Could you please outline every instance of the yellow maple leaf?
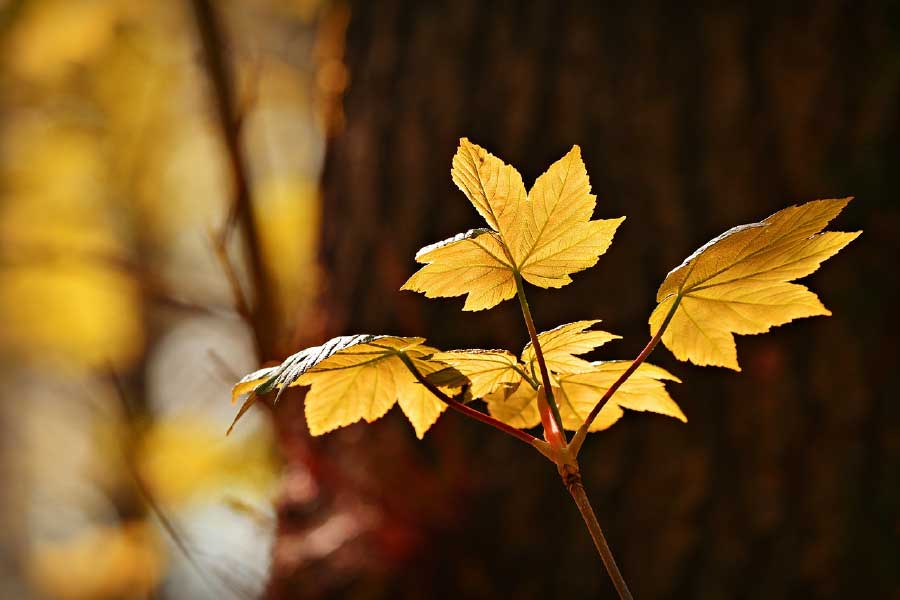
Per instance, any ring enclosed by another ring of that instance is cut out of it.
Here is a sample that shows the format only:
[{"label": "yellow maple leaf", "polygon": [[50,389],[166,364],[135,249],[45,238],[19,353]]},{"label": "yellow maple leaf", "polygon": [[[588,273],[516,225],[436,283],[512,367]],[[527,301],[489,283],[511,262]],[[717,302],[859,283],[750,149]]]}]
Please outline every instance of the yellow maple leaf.
[{"label": "yellow maple leaf", "polygon": [[227,432],[229,434],[244,414],[252,407],[258,396],[277,389],[276,402],[286,388],[295,384],[300,375],[310,368],[333,354],[351,346],[373,340],[378,336],[364,335],[342,336],[334,338],[323,344],[302,350],[290,356],[277,366],[263,368],[246,375],[232,387],[232,403],[236,402],[241,395],[248,394]]},{"label": "yellow maple leaf", "polygon": [[484,397],[489,412],[492,416],[509,425],[522,429],[529,429],[537,426],[542,422],[537,401],[537,391],[527,382],[522,380],[516,385],[501,386]]},{"label": "yellow maple leaf", "polygon": [[[584,320],[562,325],[539,334],[538,338],[548,370],[563,373],[574,373],[591,369],[591,363],[575,356],[589,352],[610,341],[622,337],[604,331],[590,330],[591,327],[600,322],[600,320]],[[536,358],[532,344],[529,342],[525,347],[521,356],[522,361],[527,364],[533,363],[531,371],[536,372]]]},{"label": "yellow maple leaf", "polygon": [[571,282],[571,274],[593,266],[610,245],[616,230],[624,218],[590,221],[596,202],[596,196],[590,194],[590,184],[580,152],[580,148],[576,145],[537,179],[525,202],[519,204],[518,228],[510,238],[504,238],[510,248],[517,267],[525,280],[537,286],[559,288]]},{"label": "yellow maple leaf", "polygon": [[451,178],[457,186],[468,198],[490,227],[507,239],[512,239],[519,206],[527,197],[522,179],[518,171],[484,149],[462,138],[457,152],[452,161]]},{"label": "yellow maple leaf", "polygon": [[734,228],[714,239],[696,251],[666,277],[657,294],[658,305],[649,318],[651,333],[655,335],[674,306],[679,302],[661,339],[678,359],[701,365],[723,366],[739,371],[734,334],[758,334],[797,318],[831,314],[805,286],[789,282],[814,272],[822,262],[837,253],[862,232],[820,232],[849,202],[850,198],[836,200],[819,200],[781,210],[760,222]]},{"label": "yellow maple leaf", "polygon": [[[608,428],[623,416],[623,408],[639,411],[654,412],[686,421],[686,417],[665,389],[665,381],[681,381],[663,369],[648,363],[643,363],[636,370],[618,389],[601,411],[588,430],[592,432]],[[562,425],[566,430],[576,431],[601,397],[630,365],[629,361],[590,362],[590,371],[558,375],[554,384],[554,396],[557,401],[562,419]],[[500,388],[485,398],[491,415],[507,424],[520,428],[530,428],[538,425],[540,421],[537,400],[537,390],[523,380],[517,387]]]},{"label": "yellow maple leaf", "polygon": [[617,228],[624,218],[591,221],[596,201],[577,145],[537,179],[528,195],[517,171],[483,149],[463,138],[453,162],[452,178],[491,228],[471,231],[424,248],[416,256],[416,261],[426,264],[407,281],[401,289],[421,292],[430,297],[467,296],[463,310],[475,311],[490,308],[516,294],[516,276],[543,288],[561,287],[571,282],[571,274],[593,266],[609,246]]},{"label": "yellow maple leaf", "polygon": [[501,386],[508,384],[515,384],[522,380],[520,366],[515,356],[506,350],[455,350],[436,353],[433,358],[452,367],[466,378],[470,386],[470,392],[473,399],[483,398]]},{"label": "yellow maple leaf", "polygon": [[309,370],[298,379],[296,384],[312,386],[305,399],[305,414],[311,435],[319,435],[361,420],[372,422],[383,416],[396,402],[400,401],[401,409],[413,424],[420,439],[445,408],[443,403],[429,393],[418,383],[400,358],[401,354],[409,358],[420,372],[427,374],[440,368],[426,359],[436,351],[422,344],[423,338],[403,338],[385,337],[349,348],[333,355]]},{"label": "yellow maple leaf", "polygon": [[401,289],[423,292],[428,298],[467,295],[463,310],[474,311],[492,307],[516,295],[516,285],[511,264],[505,254],[504,248],[498,235],[486,229],[475,229],[423,248],[416,255],[416,261],[427,264],[410,277]]},{"label": "yellow maple leaf", "polygon": [[310,434],[319,435],[361,420],[371,422],[383,416],[397,403],[412,424],[420,439],[445,409],[443,402],[429,393],[415,378],[405,363],[409,360],[420,373],[427,375],[443,369],[446,365],[430,360],[436,350],[424,345],[424,338],[385,336],[357,335],[334,338],[325,344],[304,350],[288,358],[279,366],[259,370],[244,377],[233,388],[233,400],[245,393],[251,393],[235,420],[244,413],[255,395],[294,386],[311,386],[305,398],[305,413]]},{"label": "yellow maple leaf", "polygon": [[[667,391],[664,382],[669,381],[680,383],[679,379],[662,368],[645,362],[622,384],[599,413],[588,431],[594,432],[608,428],[623,416],[622,408],[638,411],[647,411],[673,417],[683,422],[688,420]],[[630,361],[607,361],[593,364],[594,368],[590,371],[562,376],[557,397],[564,428],[573,431],[578,429],[597,402],[630,365]]]},{"label": "yellow maple leaf", "polygon": [[[402,411],[412,425],[419,439],[423,439],[425,434],[437,420],[446,408],[446,404],[437,398],[426,388],[417,382],[407,368],[399,375],[398,394],[398,403]],[[424,374],[428,374],[439,368],[430,362],[415,361],[418,369]]]}]

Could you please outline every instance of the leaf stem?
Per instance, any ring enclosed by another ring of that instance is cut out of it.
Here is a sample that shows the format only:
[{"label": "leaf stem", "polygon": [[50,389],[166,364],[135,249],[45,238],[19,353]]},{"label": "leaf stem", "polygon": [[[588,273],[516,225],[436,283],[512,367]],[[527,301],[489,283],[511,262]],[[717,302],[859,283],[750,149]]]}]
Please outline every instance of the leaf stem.
[{"label": "leaf stem", "polygon": [[539,385],[540,385],[533,376],[527,373],[524,369],[519,366],[513,366],[512,369],[522,376],[523,380],[527,382],[533,389],[537,390]]},{"label": "leaf stem", "polygon": [[524,431],[515,428],[500,421],[489,415],[474,409],[446,394],[426,379],[406,354],[398,354],[398,356],[419,383],[423,385],[432,394],[452,409],[466,416],[491,426],[535,448],[552,461],[556,460],[548,444]]},{"label": "leaf stem", "polygon": [[560,473],[569,492],[576,504],[592,537],[594,544],[609,574],[621,600],[632,600],[632,596],[609,547],[589,500],[583,485],[580,473],[577,469],[577,464],[574,468],[560,467]]},{"label": "leaf stem", "polygon": [[516,271],[515,276],[517,294],[527,328],[539,367],[547,404],[549,405],[556,429],[564,444],[568,443],[562,424],[562,419],[554,397],[549,375],[528,302],[525,293],[523,281],[521,275]]},{"label": "leaf stem", "polygon": [[573,456],[577,456],[588,432],[590,426],[602,409],[618,389],[648,357],[656,347],[674,315],[681,301],[680,293],[676,298],[659,329],[652,337],[644,348],[629,366],[607,390],[588,415],[574,436],[570,445]]}]

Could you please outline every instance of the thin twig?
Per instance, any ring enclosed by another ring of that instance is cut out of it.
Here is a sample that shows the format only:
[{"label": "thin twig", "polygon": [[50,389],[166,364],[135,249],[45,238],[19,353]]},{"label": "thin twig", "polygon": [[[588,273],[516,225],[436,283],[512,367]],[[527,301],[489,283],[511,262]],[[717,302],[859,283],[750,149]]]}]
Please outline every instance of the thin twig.
[{"label": "thin twig", "polygon": [[417,380],[421,384],[430,392],[452,409],[464,415],[491,426],[536,448],[543,454],[555,462],[548,444],[523,431],[506,424],[489,415],[476,410],[447,395],[425,377],[407,356],[400,353],[399,357]]},{"label": "thin twig", "polygon": [[659,329],[636,358],[632,362],[629,366],[607,390],[588,415],[573,438],[570,446],[573,456],[577,456],[588,432],[590,426],[607,403],[618,389],[650,355],[661,339],[677,309],[682,298],[679,294],[674,302]]},{"label": "thin twig", "polygon": [[611,578],[621,600],[631,600],[632,596],[609,547],[586,493],[581,479],[580,472],[574,471],[565,473],[561,471],[564,483],[574,500],[583,518],[598,552]]},{"label": "thin twig", "polygon": [[217,257],[231,289],[236,311],[251,327],[254,325],[252,312],[248,301],[241,285],[237,271],[228,253],[227,246],[228,233],[230,228],[227,222],[220,233],[211,233],[210,239],[213,250]]},{"label": "thin twig", "polygon": [[230,307],[226,306],[205,305],[193,304],[182,300],[168,290],[166,285],[142,263],[125,257],[103,252],[85,251],[74,252],[59,248],[53,249],[26,243],[17,242],[13,244],[7,243],[0,249],[0,268],[28,266],[52,266],[76,263],[80,265],[91,264],[118,271],[129,276],[149,300],[166,308],[205,314],[228,311]]}]

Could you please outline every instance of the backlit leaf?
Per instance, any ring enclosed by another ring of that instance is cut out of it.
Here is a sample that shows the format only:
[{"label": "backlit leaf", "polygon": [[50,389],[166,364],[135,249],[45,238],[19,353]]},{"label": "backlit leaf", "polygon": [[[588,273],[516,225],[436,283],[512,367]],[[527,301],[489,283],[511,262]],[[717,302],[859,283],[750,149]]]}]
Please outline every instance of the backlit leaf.
[{"label": "backlit leaf", "polygon": [[650,317],[651,334],[658,331],[675,302],[680,302],[661,340],[679,360],[688,360],[699,365],[717,365],[740,371],[733,334],[758,334],[797,318],[831,314],[805,286],[789,282],[814,272],[823,261],[831,257],[858,236],[860,232],[820,232],[841,211],[851,199],[837,200],[819,200],[781,210],[761,222],[736,227],[714,239],[696,251],[666,277],[657,294],[658,305]]},{"label": "backlit leaf", "polygon": [[310,433],[317,435],[363,420],[370,422],[382,417],[397,401],[421,438],[444,410],[443,402],[428,393],[407,368],[404,359],[411,361],[420,372],[426,375],[443,369],[445,365],[429,360],[436,350],[423,345],[424,339],[387,336],[356,335],[335,338],[324,344],[301,351],[285,360],[280,366],[259,370],[243,378],[233,389],[235,399],[242,393],[263,394],[277,389],[279,393],[291,386],[311,386],[305,398],[305,413]]},{"label": "backlit leaf", "polygon": [[515,295],[516,287],[513,271],[498,235],[486,229],[475,229],[421,249],[416,255],[416,261],[427,264],[405,282],[401,289],[422,292],[428,297],[449,297],[468,294],[463,310],[474,311],[490,308]]},{"label": "backlit leaf", "polygon": [[245,394],[249,394],[240,408],[228,429],[226,435],[231,433],[237,423],[243,416],[255,403],[259,395],[267,393],[279,387],[276,402],[286,387],[285,382],[291,384],[305,371],[332,354],[350,346],[373,339],[378,336],[364,335],[342,336],[334,338],[322,345],[305,349],[287,358],[281,365],[257,370],[243,377],[232,389],[232,403],[236,402],[239,397]]},{"label": "backlit leaf", "polygon": [[[648,411],[673,417],[684,422],[688,420],[668,393],[664,385],[665,381],[681,382],[678,378],[659,367],[645,362],[622,384],[601,411],[588,430],[592,432],[606,429],[616,422],[623,414],[622,408],[638,411]],[[596,403],[631,363],[627,361],[594,362],[591,371],[561,376],[559,391],[555,391],[565,430],[577,430]]]},{"label": "backlit leaf", "polygon": [[[608,428],[622,417],[624,408],[637,411],[648,411],[670,416],[686,422],[686,417],[668,393],[664,384],[665,380],[679,382],[677,378],[663,369],[644,362],[618,389],[601,411],[589,430],[593,432]],[[573,431],[578,429],[597,402],[630,364],[627,360],[590,363],[590,370],[579,373],[559,375],[554,388],[554,395],[558,404],[564,428]],[[536,426],[540,421],[537,403],[537,391],[526,382],[522,382],[514,391],[497,390],[486,398],[490,413],[495,417],[515,427],[528,428]]]},{"label": "backlit leaf", "polygon": [[[417,382],[410,372],[406,370],[401,376],[401,392],[398,396],[398,403],[404,414],[413,426],[418,438],[423,439],[425,433],[437,420],[446,408],[446,404],[438,399],[426,388]],[[416,365],[420,372],[426,374],[442,367],[430,362],[416,361]]]},{"label": "backlit leaf", "polygon": [[426,264],[406,282],[401,289],[422,292],[428,297],[447,297],[467,294],[464,310],[488,309],[516,294],[516,274],[531,283],[544,288],[561,287],[571,281],[571,274],[594,265],[609,246],[616,230],[623,219],[591,220],[597,198],[590,193],[590,183],[577,145],[540,177],[526,196],[519,172],[476,145],[463,138],[453,162],[452,178],[492,229],[474,230],[424,248],[416,256],[417,261]]},{"label": "backlit leaf", "polygon": [[446,352],[439,352],[434,355],[435,360],[451,366],[467,378],[470,384],[470,393],[473,398],[482,398],[504,384],[516,384],[522,379],[516,357],[508,351],[502,350],[457,350]]},{"label": "backlit leaf", "polygon": [[232,403],[236,402],[241,395],[251,392],[263,382],[270,379],[274,374],[278,372],[279,366],[263,368],[244,376],[232,389]]},{"label": "backlit leaf", "polygon": [[[538,335],[538,339],[542,350],[546,365],[549,370],[564,373],[572,373],[589,370],[592,363],[575,356],[589,352],[610,341],[622,337],[608,332],[589,330],[601,320],[585,320],[562,325]],[[526,364],[535,362],[533,371],[537,372],[536,359],[532,345],[530,341],[524,348],[521,358]]]},{"label": "backlit leaf", "polygon": [[624,218],[590,221],[596,202],[596,196],[590,194],[590,184],[578,145],[574,146],[570,152],[551,166],[549,170],[538,178],[528,195],[528,201],[520,204],[518,228],[512,236],[504,238],[524,279],[535,286],[559,288],[571,282],[570,274],[593,266],[610,245],[616,230]]},{"label": "backlit leaf", "polygon": [[479,146],[471,143],[464,137],[452,162],[451,176],[454,182],[469,199],[490,227],[507,239],[512,235],[520,204],[526,200],[526,192],[521,176],[516,169],[508,165]]},{"label": "backlit leaf", "polygon": [[487,395],[484,399],[487,405],[489,413],[494,417],[512,426],[522,429],[528,429],[538,426],[541,421],[537,400],[537,391],[527,382],[523,380],[518,385],[502,386]]}]

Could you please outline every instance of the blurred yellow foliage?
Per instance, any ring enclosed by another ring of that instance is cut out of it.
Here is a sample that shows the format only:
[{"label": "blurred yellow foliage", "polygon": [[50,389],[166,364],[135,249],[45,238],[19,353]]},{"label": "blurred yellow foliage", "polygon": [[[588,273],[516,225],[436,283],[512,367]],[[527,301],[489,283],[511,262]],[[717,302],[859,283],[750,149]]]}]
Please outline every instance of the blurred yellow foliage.
[{"label": "blurred yellow foliage", "polygon": [[54,266],[37,266],[0,272],[0,312],[4,320],[0,341],[33,358],[59,354],[71,361],[98,367],[109,365],[125,366],[138,357],[143,344],[143,333],[135,312],[137,293],[133,284],[127,277],[109,270],[81,264]]},{"label": "blurred yellow foliage", "polygon": [[20,121],[10,135],[16,146],[6,146],[2,168],[9,200],[0,206],[0,238],[4,263],[9,267],[0,271],[0,311],[5,323],[0,340],[27,356],[58,355],[73,362],[90,366],[110,364],[123,367],[132,363],[140,354],[144,338],[138,315],[138,290],[131,277],[114,261],[121,260],[121,252],[103,184],[99,144],[95,138],[74,128],[53,126],[37,118]]},{"label": "blurred yellow foliage", "polygon": [[133,522],[122,525],[90,528],[70,538],[56,542],[44,542],[37,545],[32,552],[29,561],[29,575],[38,590],[50,597],[62,600],[88,600],[136,598],[147,598],[158,583],[164,567],[164,560],[159,543],[151,526],[143,522]]},{"label": "blurred yellow foliage", "polygon": [[6,56],[13,70],[23,77],[43,83],[56,83],[72,65],[87,62],[106,46],[113,34],[119,15],[119,3],[108,0],[45,0],[28,4],[25,13],[9,41]]},{"label": "blurred yellow foliage", "polygon": [[137,467],[142,479],[156,500],[166,505],[175,505],[211,495],[221,495],[223,490],[239,486],[242,490],[253,489],[265,493],[275,480],[274,459],[268,441],[260,436],[251,436],[242,440],[225,437],[222,429],[211,427],[209,420],[182,418],[159,421],[148,431],[140,442],[137,457]]},{"label": "blurred yellow foliage", "polygon": [[266,179],[257,185],[256,196],[258,200],[257,216],[260,227],[265,233],[261,240],[264,258],[275,286],[281,310],[286,321],[291,322],[315,297],[314,287],[318,281],[316,257],[316,236],[310,234],[318,227],[319,214],[318,189],[313,181],[297,177],[283,177]]},{"label": "blurred yellow foliage", "polygon": [[[0,497],[0,529],[12,532],[10,548],[0,542],[0,554],[10,552],[28,566],[20,575],[39,597],[82,599],[149,597],[169,573],[174,596],[185,594],[178,573],[184,557],[172,556],[169,565],[152,512],[162,510],[200,547],[212,545],[232,557],[248,544],[237,537],[221,545],[190,529],[192,524],[217,512],[226,498],[267,504],[277,476],[270,429],[262,426],[225,439],[223,421],[212,407],[220,404],[222,371],[253,358],[246,326],[231,312],[232,290],[210,242],[226,222],[233,196],[232,177],[215,115],[189,4],[119,0],[32,0],[6,5],[0,0],[0,311],[0,350],[5,385],[39,376],[42,386],[32,386],[28,415],[12,424],[28,452],[16,456],[16,468],[29,474]],[[323,145],[311,104],[315,70],[308,66],[320,0],[213,3],[225,26],[235,83],[264,254],[286,329],[302,321],[313,301],[318,200],[316,185]],[[252,297],[241,236],[233,235],[228,250],[247,295]],[[183,394],[178,372],[152,369],[153,364],[176,364],[191,372]],[[199,315],[206,325],[176,339],[168,335]],[[123,399],[111,388],[107,368],[114,368],[123,384]],[[76,533],[66,538],[41,536],[60,531]],[[139,491],[132,483],[135,469],[144,485]],[[26,526],[19,506],[30,508]],[[159,399],[175,395],[171,405]]]}]

